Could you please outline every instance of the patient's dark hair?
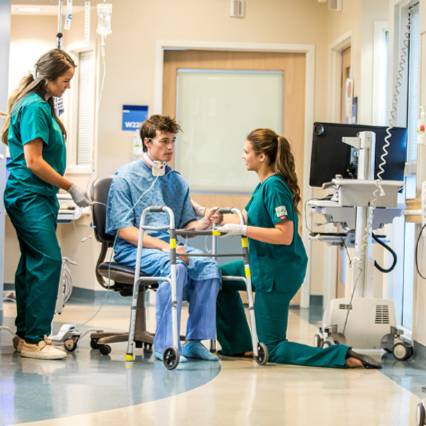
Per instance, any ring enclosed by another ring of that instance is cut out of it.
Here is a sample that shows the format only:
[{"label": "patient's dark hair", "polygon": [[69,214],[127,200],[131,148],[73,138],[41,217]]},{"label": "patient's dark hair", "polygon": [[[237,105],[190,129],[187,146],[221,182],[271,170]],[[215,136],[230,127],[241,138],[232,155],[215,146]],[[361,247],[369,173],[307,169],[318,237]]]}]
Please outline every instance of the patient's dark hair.
[{"label": "patient's dark hair", "polygon": [[142,141],[143,151],[146,152],[147,148],[144,142],[145,138],[151,139],[156,137],[156,131],[167,133],[171,133],[176,134],[182,130],[180,126],[175,119],[168,116],[160,115],[153,115],[144,121],[140,129],[140,136]]}]

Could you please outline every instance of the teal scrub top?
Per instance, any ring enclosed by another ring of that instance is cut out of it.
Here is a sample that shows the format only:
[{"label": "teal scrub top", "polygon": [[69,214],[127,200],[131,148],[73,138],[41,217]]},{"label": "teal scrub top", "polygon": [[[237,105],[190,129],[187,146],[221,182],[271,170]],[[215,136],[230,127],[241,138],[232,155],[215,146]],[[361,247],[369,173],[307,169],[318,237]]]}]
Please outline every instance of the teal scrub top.
[{"label": "teal scrub top", "polygon": [[40,179],[27,167],[24,155],[24,145],[36,139],[41,139],[43,143],[42,157],[56,171],[61,175],[65,174],[66,162],[66,150],[64,138],[61,128],[53,115],[51,105],[35,92],[31,92],[19,101],[14,107],[11,113],[11,118],[8,136],[8,144],[11,158],[8,164],[9,173],[5,194],[5,200],[11,201],[21,195],[28,194],[41,194],[47,196],[55,196],[58,191],[58,188]]},{"label": "teal scrub top", "polygon": [[298,217],[294,207],[292,192],[282,177],[278,175],[269,176],[264,182],[258,184],[246,208],[249,226],[272,228],[278,223],[291,220],[294,224],[294,236],[290,245],[279,245],[260,242],[249,238],[249,258],[253,281],[257,291],[270,292],[274,290],[280,292],[295,291],[302,283],[305,276],[307,264],[307,255],[301,238],[298,232]]}]

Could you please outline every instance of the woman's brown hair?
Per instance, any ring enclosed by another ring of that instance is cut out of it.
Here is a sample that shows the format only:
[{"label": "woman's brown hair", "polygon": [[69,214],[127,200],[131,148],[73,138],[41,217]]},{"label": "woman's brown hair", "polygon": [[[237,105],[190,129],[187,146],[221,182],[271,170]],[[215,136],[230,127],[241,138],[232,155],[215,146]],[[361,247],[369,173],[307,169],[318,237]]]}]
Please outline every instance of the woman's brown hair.
[{"label": "woman's brown hair", "polygon": [[296,212],[299,214],[298,205],[301,200],[301,195],[296,174],[294,157],[291,151],[290,144],[286,138],[275,133],[273,130],[269,129],[260,128],[254,130],[247,136],[247,140],[251,143],[252,147],[256,154],[256,155],[263,154],[267,157],[275,172],[283,178],[292,192],[293,196],[293,202]]},{"label": "woman's brown hair", "polygon": [[[40,57],[36,63],[34,71],[23,78],[19,86],[8,100],[8,108],[5,121],[1,133],[1,138],[4,144],[7,144],[11,113],[16,104],[24,97],[31,92],[39,94],[43,99],[46,94],[46,86],[48,80],[53,81],[65,74],[71,68],[75,68],[76,65],[70,55],[59,49],[52,49]],[[63,134],[66,138],[66,131],[64,125],[56,114],[52,96],[47,101],[52,109],[52,113],[61,128]]]}]

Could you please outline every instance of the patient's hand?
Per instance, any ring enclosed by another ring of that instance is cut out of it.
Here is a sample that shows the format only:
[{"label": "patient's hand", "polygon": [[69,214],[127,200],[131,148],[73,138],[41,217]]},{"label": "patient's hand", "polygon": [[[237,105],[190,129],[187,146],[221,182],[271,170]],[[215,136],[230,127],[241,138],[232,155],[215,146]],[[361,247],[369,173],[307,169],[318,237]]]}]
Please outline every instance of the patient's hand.
[{"label": "patient's hand", "polygon": [[181,260],[187,264],[189,264],[189,260],[188,256],[186,256],[187,253],[185,247],[183,246],[177,246],[176,251],[177,255],[181,258]]},{"label": "patient's hand", "polygon": [[209,223],[217,225],[222,223],[223,221],[223,214],[219,212],[219,207],[211,207],[213,208],[208,208],[206,212],[206,217],[209,222]]},{"label": "patient's hand", "polygon": [[219,223],[223,219],[223,215],[219,213],[218,212],[218,207],[212,207],[214,208],[210,208],[206,209],[206,211],[205,216],[194,224],[195,225],[193,229],[198,230],[204,230],[209,228],[215,223]]}]

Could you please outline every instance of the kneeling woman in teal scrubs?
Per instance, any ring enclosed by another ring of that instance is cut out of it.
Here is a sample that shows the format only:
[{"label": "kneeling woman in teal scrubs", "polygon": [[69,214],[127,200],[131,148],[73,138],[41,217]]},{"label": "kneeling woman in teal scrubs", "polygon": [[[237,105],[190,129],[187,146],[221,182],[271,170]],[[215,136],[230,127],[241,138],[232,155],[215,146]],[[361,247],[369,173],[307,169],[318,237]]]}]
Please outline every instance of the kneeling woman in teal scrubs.
[{"label": "kneeling woman in teal scrubs", "polygon": [[[244,145],[244,157],[247,169],[257,173],[260,181],[246,207],[247,225],[227,224],[218,229],[229,235],[246,235],[249,239],[249,256],[253,286],[256,292],[255,303],[255,311],[258,339],[269,347],[269,362],[326,367],[375,367],[374,362],[354,353],[345,345],[334,345],[328,348],[318,348],[287,341],[286,335],[290,302],[303,283],[307,266],[307,257],[303,243],[298,233],[298,213],[297,206],[301,199],[295,169],[294,158],[287,140],[269,129],[256,129],[249,134]],[[224,355],[237,356],[252,351],[252,347],[249,328],[244,313],[244,308],[237,290],[245,290],[244,286],[237,282],[224,282],[217,301],[217,335]],[[242,260],[222,265],[222,275],[244,276],[244,266]]]},{"label": "kneeling woman in teal scrubs", "polygon": [[22,80],[21,85],[9,100],[9,110],[2,132],[2,141],[9,146],[10,156],[9,169],[10,173],[4,195],[5,207],[16,231],[20,246],[21,256],[15,277],[15,285],[17,306],[16,335],[13,340],[15,349],[24,357],[43,359],[61,359],[66,356],[65,352],[54,347],[47,337],[50,333],[55,307],[62,262],[61,253],[56,236],[56,225],[59,206],[56,195],[60,187],[68,191],[78,206],[89,206],[89,201],[84,193],[63,176],[66,165],[65,128],[55,113],[53,97],[61,97],[66,89],[70,88],[70,81],[74,75],[75,64],[69,55],[57,48],[48,52],[37,61],[34,71]]}]

